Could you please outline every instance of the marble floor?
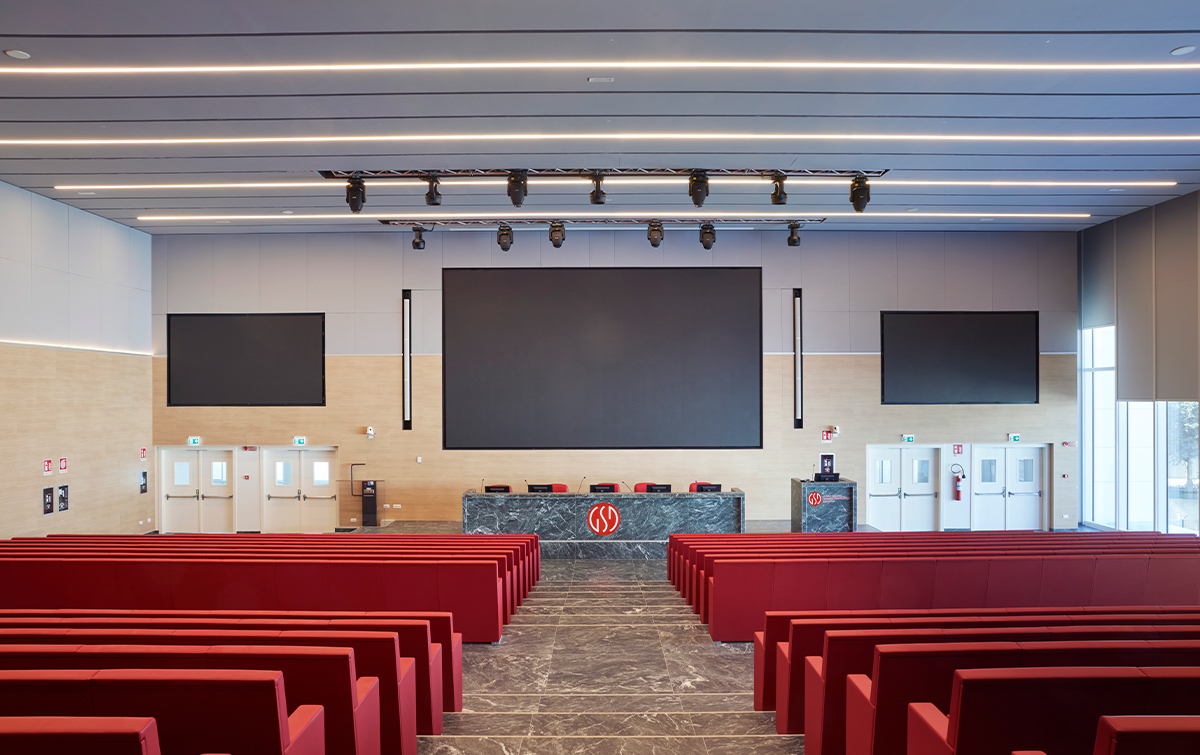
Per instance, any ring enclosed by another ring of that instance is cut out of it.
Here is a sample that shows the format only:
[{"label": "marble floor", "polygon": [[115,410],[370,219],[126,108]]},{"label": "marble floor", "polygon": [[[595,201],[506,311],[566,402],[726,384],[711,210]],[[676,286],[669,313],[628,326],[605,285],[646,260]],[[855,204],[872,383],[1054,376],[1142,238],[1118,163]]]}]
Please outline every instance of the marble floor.
[{"label": "marble floor", "polygon": [[466,645],[463,654],[464,712],[446,714],[444,735],[420,738],[419,755],[666,755],[802,755],[804,738],[775,735],[773,714],[752,711],[752,647],[750,643],[712,643],[703,626],[666,580],[665,561],[543,561],[543,578],[508,626],[500,643]]}]

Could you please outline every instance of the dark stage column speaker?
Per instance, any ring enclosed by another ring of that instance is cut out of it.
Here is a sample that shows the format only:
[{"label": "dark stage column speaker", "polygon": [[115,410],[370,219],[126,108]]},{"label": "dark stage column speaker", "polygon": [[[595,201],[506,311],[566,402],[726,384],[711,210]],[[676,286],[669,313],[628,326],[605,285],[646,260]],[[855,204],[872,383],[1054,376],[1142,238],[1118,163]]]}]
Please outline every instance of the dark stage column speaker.
[{"label": "dark stage column speaker", "polygon": [[402,382],[402,430],[412,430],[412,369],[411,365],[412,349],[412,293],[410,289],[403,289],[402,294]]},{"label": "dark stage column speaker", "polygon": [[803,429],[803,393],[802,344],[803,340],[802,333],[802,293],[800,288],[793,289],[794,367],[795,382],[794,391],[794,429]]},{"label": "dark stage column speaker", "polygon": [[379,526],[377,500],[377,492],[376,481],[372,480],[364,480],[362,483],[361,504],[362,508],[362,518],[363,526]]}]

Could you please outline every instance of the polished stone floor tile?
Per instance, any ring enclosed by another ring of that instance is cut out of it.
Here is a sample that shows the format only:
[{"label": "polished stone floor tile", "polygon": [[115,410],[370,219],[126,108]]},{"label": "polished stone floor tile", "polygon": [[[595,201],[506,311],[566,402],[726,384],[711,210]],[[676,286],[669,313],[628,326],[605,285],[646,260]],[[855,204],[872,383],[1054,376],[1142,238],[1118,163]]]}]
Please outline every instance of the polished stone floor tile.
[{"label": "polished stone floor tile", "polygon": [[447,736],[443,735],[432,737],[418,737],[418,755],[518,755],[522,752],[523,738],[515,737],[507,737]]},{"label": "polished stone floor tile", "polygon": [[551,737],[545,738],[531,737],[524,740],[522,755],[708,755],[703,740],[696,738],[674,737],[577,737]]},{"label": "polished stone floor tile", "polygon": [[657,655],[630,651],[612,653],[560,651],[555,653],[548,677],[543,688],[548,693],[626,693],[671,692],[675,687],[662,656],[661,649],[656,649]]},{"label": "polished stone floor tile", "polygon": [[739,713],[721,712],[719,713],[689,713],[696,734],[703,736],[734,735],[740,736],[757,735],[776,736],[774,712],[745,712]]},{"label": "polished stone floor tile", "polygon": [[703,741],[708,755],[804,755],[804,736],[776,736],[744,737],[740,736],[722,737],[704,737]]},{"label": "polished stone floor tile", "polygon": [[684,711],[680,696],[660,694],[574,694],[570,695],[548,694],[541,697],[538,710],[543,713],[564,712],[588,713],[601,712],[652,713],[680,713]]},{"label": "polished stone floor tile", "polygon": [[520,713],[447,713],[443,714],[444,736],[460,736],[517,737],[529,734],[534,713],[530,712]]},{"label": "polished stone floor tile", "polygon": [[484,694],[480,695],[464,694],[463,699],[463,713],[532,713],[538,710],[539,702],[543,697],[539,692],[531,694]]},{"label": "polished stone floor tile", "polygon": [[533,733],[539,736],[644,737],[649,736],[691,736],[696,733],[690,716],[682,713],[593,713],[540,713],[535,715],[533,723]]},{"label": "polished stone floor tile", "polygon": [[688,693],[679,695],[682,709],[686,712],[754,712],[753,693]]},{"label": "polished stone floor tile", "polygon": [[664,651],[668,672],[675,692],[742,692],[753,687],[753,659],[751,654],[746,653],[732,654],[692,652],[680,652],[674,647]]}]

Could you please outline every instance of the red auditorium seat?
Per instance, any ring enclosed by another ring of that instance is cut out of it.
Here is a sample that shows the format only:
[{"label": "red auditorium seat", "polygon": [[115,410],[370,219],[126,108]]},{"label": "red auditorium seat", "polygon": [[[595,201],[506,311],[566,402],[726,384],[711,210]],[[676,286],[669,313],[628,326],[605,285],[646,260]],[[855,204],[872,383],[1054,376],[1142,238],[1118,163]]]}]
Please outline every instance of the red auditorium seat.
[{"label": "red auditorium seat", "polygon": [[139,716],[154,717],[164,753],[253,753],[264,755],[322,755],[324,751],[324,709],[315,705],[300,706],[289,717],[287,713],[283,674],[277,671],[238,670],[148,669],[122,669],[114,670],[0,670],[0,710],[12,715]]},{"label": "red auditorium seat", "polygon": [[634,493],[644,493],[648,492],[648,486],[657,483],[636,483],[634,486]]},{"label": "red auditorium seat", "polygon": [[958,753],[1007,753],[1017,750],[1042,750],[1049,753],[1085,753],[1095,735],[1101,715],[1185,715],[1194,714],[1200,667],[1113,667],[1007,668],[964,669],[955,672],[949,714],[942,713],[934,704],[925,702],[909,705],[906,755],[954,755]]},{"label": "red auditorium seat", "polygon": [[146,717],[34,716],[30,717],[0,717],[0,751],[7,755],[143,755],[161,755],[155,719]]},{"label": "red auditorium seat", "polygon": [[689,488],[689,492],[698,492],[698,487],[702,485],[712,485],[712,483],[706,482],[695,482],[690,484]]},{"label": "red auditorium seat", "polygon": [[556,483],[551,485],[551,492],[556,493],[566,493],[570,491],[568,485]]}]

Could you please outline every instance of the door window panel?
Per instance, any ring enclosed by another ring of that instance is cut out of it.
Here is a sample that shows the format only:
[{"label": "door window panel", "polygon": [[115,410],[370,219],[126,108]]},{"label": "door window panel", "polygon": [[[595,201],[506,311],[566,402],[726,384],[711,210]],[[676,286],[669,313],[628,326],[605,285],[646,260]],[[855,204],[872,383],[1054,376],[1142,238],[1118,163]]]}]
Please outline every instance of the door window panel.
[{"label": "door window panel", "polygon": [[188,486],[190,483],[190,463],[186,461],[176,461],[174,464],[174,484],[177,486]]},{"label": "door window panel", "polygon": [[981,459],[980,481],[983,483],[995,483],[997,471],[997,459]]},{"label": "door window panel", "polygon": [[215,486],[222,486],[227,485],[227,462],[222,461],[212,462],[212,480],[211,484]]},{"label": "door window panel", "polygon": [[891,460],[885,459],[881,459],[877,461],[876,480],[877,484],[890,484],[892,481],[892,469]]},{"label": "door window panel", "polygon": [[291,463],[284,461],[277,461],[275,464],[275,486],[290,486],[292,483]]},{"label": "door window panel", "polygon": [[930,462],[926,459],[914,459],[913,480],[915,484],[925,484],[929,483],[930,467]]},{"label": "door window panel", "polygon": [[1034,459],[1018,459],[1018,482],[1025,483],[1034,482]]},{"label": "door window panel", "polygon": [[313,482],[314,486],[329,486],[329,462],[325,461],[313,462]]}]

